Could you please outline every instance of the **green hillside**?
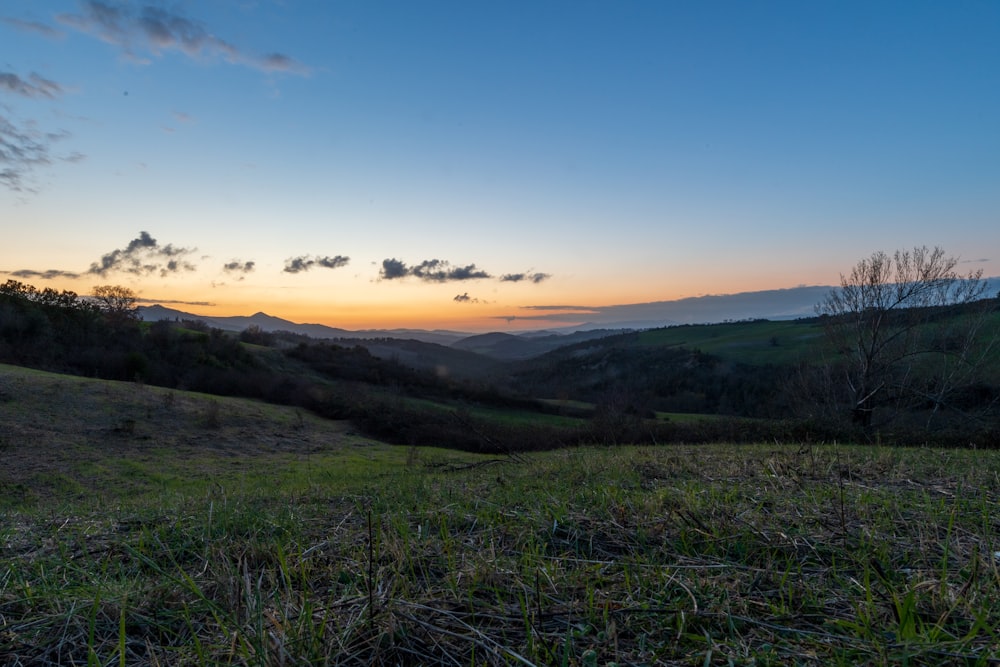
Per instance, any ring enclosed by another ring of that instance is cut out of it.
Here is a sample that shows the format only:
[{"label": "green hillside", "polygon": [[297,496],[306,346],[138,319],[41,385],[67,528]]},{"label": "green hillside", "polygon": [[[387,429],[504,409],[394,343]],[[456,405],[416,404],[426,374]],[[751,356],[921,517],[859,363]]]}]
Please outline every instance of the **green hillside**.
[{"label": "green hillside", "polygon": [[819,360],[830,351],[825,339],[822,325],[816,319],[788,321],[757,321],[701,325],[682,326],[644,331],[639,334],[638,344],[645,346],[672,346],[698,350],[731,361],[755,365],[774,364],[790,364]]}]

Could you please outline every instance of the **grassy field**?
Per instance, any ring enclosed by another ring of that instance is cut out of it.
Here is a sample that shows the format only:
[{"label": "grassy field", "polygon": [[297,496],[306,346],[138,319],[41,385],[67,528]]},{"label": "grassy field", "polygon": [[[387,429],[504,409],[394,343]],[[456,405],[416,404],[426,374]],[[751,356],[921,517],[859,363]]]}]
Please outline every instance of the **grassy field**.
[{"label": "grassy field", "polygon": [[0,664],[247,664],[517,664],[558,665],[665,664],[1000,664],[1000,453],[967,450],[883,449],[831,444],[811,447],[743,446],[576,448],[509,458],[489,458],[434,449],[391,447],[359,437],[347,424],[325,421],[291,409],[120,383],[107,383],[0,367],[0,508]]},{"label": "grassy field", "polygon": [[728,324],[694,325],[644,331],[639,334],[639,344],[645,346],[667,346],[694,349],[731,361],[752,364],[793,364],[806,360],[819,361],[826,355],[831,355],[832,351],[827,349],[822,326],[814,321],[760,321],[756,322],[737,322]]},{"label": "grassy field", "polygon": [[[658,411],[654,413],[656,419],[664,421],[672,421],[680,423],[693,423],[720,419],[719,415],[709,414],[665,412]],[[582,401],[563,399],[539,399],[541,402],[554,407],[575,411],[584,414],[591,412],[596,408],[596,404]],[[574,422],[567,422],[571,424]]]},{"label": "grassy field", "polygon": [[478,419],[507,424],[524,425],[543,425],[572,428],[587,424],[586,420],[576,417],[486,406],[466,405],[460,403],[448,404],[437,401],[431,401],[423,399],[408,398],[403,401],[408,405],[418,409],[440,412],[453,412],[457,409],[464,411],[470,416]]}]

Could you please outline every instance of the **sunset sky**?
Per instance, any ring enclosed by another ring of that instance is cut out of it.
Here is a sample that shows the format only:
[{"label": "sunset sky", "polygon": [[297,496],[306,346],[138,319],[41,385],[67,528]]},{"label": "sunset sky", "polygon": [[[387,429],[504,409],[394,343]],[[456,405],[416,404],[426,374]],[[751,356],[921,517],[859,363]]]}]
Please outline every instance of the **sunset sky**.
[{"label": "sunset sky", "polygon": [[130,286],[143,300],[209,316],[247,315],[260,310],[287,319],[353,329],[405,327],[511,331],[587,319],[588,309],[719,294],[835,283],[857,260],[877,251],[936,244],[987,276],[1000,276],[1000,1],[801,2],[547,1],[540,2],[264,0],[142,1],[3,0],[0,11],[0,278],[87,294],[97,284]]}]

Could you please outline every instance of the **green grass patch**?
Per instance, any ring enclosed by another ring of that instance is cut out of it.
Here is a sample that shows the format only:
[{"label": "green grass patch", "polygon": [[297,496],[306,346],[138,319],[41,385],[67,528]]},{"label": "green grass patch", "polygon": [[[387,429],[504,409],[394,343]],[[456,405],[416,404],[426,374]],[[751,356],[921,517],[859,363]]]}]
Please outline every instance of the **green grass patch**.
[{"label": "green grass patch", "polygon": [[533,425],[572,428],[579,427],[587,421],[577,417],[513,408],[507,408],[479,405],[457,402],[445,402],[414,398],[402,398],[403,404],[418,409],[423,409],[440,414],[453,413],[457,411],[476,419],[503,425],[522,426],[529,426]]},{"label": "green grass patch", "polygon": [[[395,447],[345,447],[335,452],[247,458],[238,472],[205,476],[200,484],[138,499],[124,489],[98,512],[80,505],[41,500],[31,511],[6,514],[1,532],[0,614],[4,620],[0,657],[35,663],[338,664],[404,663],[513,664],[988,664],[997,657],[1000,583],[995,509],[1000,499],[997,453],[827,446],[720,446],[583,448],[528,455],[519,463],[441,451]],[[106,468],[127,477],[142,472],[112,460]]]},{"label": "green grass patch", "polygon": [[[681,423],[695,423],[722,419],[719,415],[709,414],[666,412],[658,411],[653,414],[657,420]],[[596,407],[594,403],[575,400],[561,399],[538,399],[543,403],[557,408],[582,414],[593,413]],[[574,423],[579,424],[579,420]]]},{"label": "green grass patch", "polygon": [[805,360],[821,362],[827,347],[822,326],[813,321],[759,321],[704,325],[679,326],[639,332],[639,344],[643,346],[661,346],[697,349],[730,361],[759,365],[796,363]]}]

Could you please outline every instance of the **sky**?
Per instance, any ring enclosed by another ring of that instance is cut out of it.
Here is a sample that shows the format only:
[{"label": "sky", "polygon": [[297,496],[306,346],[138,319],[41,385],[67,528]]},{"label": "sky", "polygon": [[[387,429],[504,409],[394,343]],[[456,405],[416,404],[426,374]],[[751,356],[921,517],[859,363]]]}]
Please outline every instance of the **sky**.
[{"label": "sky", "polygon": [[390,328],[515,331],[590,321],[597,312],[692,297],[832,284],[872,252],[938,245],[961,260],[960,270],[1000,276],[1000,2],[982,1],[549,1],[174,0],[3,0],[0,13],[0,278],[87,295],[98,284],[132,288],[141,300],[207,316],[266,314],[349,329]]}]

